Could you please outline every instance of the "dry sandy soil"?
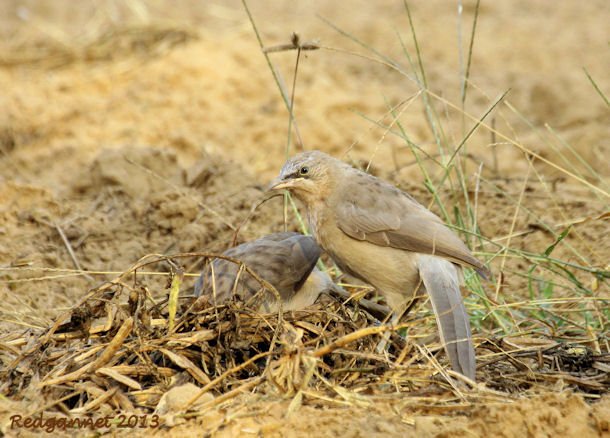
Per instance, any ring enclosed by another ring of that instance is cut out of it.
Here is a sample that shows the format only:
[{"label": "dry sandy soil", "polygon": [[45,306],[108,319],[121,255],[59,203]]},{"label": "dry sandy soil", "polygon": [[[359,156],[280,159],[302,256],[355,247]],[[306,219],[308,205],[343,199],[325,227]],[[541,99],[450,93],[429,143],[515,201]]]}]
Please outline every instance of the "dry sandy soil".
[{"label": "dry sandy soil", "polygon": [[[0,333],[48,326],[56,315],[69,308],[92,287],[115,276],[147,254],[224,250],[286,157],[287,111],[241,3],[232,1],[4,1],[0,3],[0,294],[2,301]],[[583,70],[583,66],[604,94],[610,96],[609,5],[607,1],[522,1],[481,3],[473,49],[464,117],[460,110],[461,74],[467,62],[475,1],[465,1],[461,19],[455,1],[410,2],[433,106],[440,115],[447,144],[455,147],[502,92],[511,91],[469,139],[460,156],[468,189],[477,195],[477,222],[485,238],[539,254],[552,244],[569,223],[575,225],[553,253],[556,258],[592,269],[607,269],[610,247],[607,213],[610,172],[610,110]],[[413,155],[387,109],[404,101],[399,119],[411,140],[432,156],[439,153],[415,82],[379,60],[375,54],[335,30],[327,21],[413,72],[400,41],[417,64],[408,18],[402,1],[312,2],[251,1],[250,6],[265,45],[287,44],[296,30],[304,41],[316,40],[322,49],[301,54],[294,111],[305,149],[321,149],[388,178],[426,204],[431,199]],[[284,417],[288,402],[256,396],[237,414],[228,407],[170,430],[178,435],[203,430],[226,435],[303,436],[314,430],[318,436],[601,436],[609,433],[610,398],[595,402],[558,385],[555,393],[528,396],[506,404],[411,412],[397,404],[353,408],[305,402],[297,414]],[[473,248],[503,282],[498,290],[490,283],[488,292],[504,303],[531,299],[526,276],[532,264],[522,258],[493,258],[496,248],[487,243]],[[264,204],[239,232],[240,242],[283,228],[282,204],[277,199]],[[269,54],[287,89],[292,87],[295,51]],[[601,298],[609,297],[608,286],[586,270],[575,269],[572,274]],[[40,268],[75,268],[93,271],[88,278]],[[573,284],[556,278],[558,297],[573,296]],[[443,173],[430,159],[424,165],[436,181]],[[439,195],[448,203],[457,196],[447,185]],[[186,268],[194,274],[200,267],[194,263]]]}]

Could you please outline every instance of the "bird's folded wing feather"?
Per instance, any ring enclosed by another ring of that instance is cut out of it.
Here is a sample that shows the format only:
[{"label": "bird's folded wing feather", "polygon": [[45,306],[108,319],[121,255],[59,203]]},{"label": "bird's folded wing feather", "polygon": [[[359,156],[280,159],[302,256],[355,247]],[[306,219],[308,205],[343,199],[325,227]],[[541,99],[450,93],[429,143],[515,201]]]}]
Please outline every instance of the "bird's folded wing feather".
[{"label": "bird's folded wing feather", "polygon": [[344,187],[342,191],[345,195],[336,203],[336,218],[338,227],[352,238],[369,242],[374,244],[444,257],[454,262],[472,267],[485,277],[488,271],[480,261],[473,257],[469,250],[459,237],[443,224],[440,218],[422,206],[413,199],[393,186],[375,180],[377,184],[351,184]]},{"label": "bird's folded wing feather", "polygon": [[[282,247],[277,249],[277,253],[283,258],[278,261],[283,272],[279,277],[276,288],[287,290],[292,294],[300,289],[315,267],[321,253],[321,250],[315,241],[311,236],[306,236],[298,234],[287,238],[277,244]],[[284,300],[290,298],[283,296]]]},{"label": "bird's folded wing feather", "polygon": [[[224,255],[232,257],[241,261],[258,275],[276,288],[283,300],[289,299],[303,284],[315,266],[321,251],[315,242],[313,238],[295,233],[276,233],[252,242],[245,243],[226,251]],[[212,270],[209,264],[195,286],[195,294],[200,295],[201,293],[212,294],[212,284],[215,288],[217,300],[222,301],[230,298],[234,288],[234,284],[239,270],[239,265],[223,259],[217,259],[213,261],[214,273],[214,282],[212,282]],[[262,287],[253,276],[244,271],[240,275],[239,283],[236,290],[244,299],[248,299]]]}]

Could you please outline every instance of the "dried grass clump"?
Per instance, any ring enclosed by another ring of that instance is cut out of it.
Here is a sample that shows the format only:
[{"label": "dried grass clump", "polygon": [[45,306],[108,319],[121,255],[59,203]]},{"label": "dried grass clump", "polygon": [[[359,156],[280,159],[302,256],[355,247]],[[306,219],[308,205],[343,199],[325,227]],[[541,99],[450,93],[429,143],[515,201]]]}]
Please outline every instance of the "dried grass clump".
[{"label": "dried grass clump", "polygon": [[[487,401],[510,401],[523,391],[556,391],[559,383],[594,398],[610,389],[608,355],[595,355],[585,347],[570,347],[551,340],[528,340],[524,338],[480,339],[478,348],[480,385],[465,381],[439,364],[435,353],[442,349],[429,338],[435,332],[432,319],[425,308],[394,329],[380,324],[354,301],[342,302],[328,296],[306,311],[258,315],[238,301],[216,306],[205,303],[195,310],[192,297],[182,298],[176,308],[176,318],[170,330],[171,299],[155,302],[142,274],[135,274],[145,266],[161,262],[173,266],[168,289],[179,287],[182,276],[176,260],[209,254],[193,253],[171,257],[157,257],[134,267],[113,280],[90,291],[84,299],[46,330],[30,329],[24,333],[11,333],[0,340],[2,393],[14,400],[27,400],[33,393],[46,404],[36,407],[35,413],[53,411],[75,414],[99,412],[168,412],[168,400],[163,398],[172,388],[190,388],[171,409],[173,413],[204,412],[248,391],[280,397],[293,397],[292,409],[296,409],[305,397],[324,403],[353,403],[365,405],[375,399],[399,396],[402,405],[456,407]],[[392,329],[388,351],[377,352],[380,334]],[[407,330],[407,339],[398,335],[397,330]]]}]

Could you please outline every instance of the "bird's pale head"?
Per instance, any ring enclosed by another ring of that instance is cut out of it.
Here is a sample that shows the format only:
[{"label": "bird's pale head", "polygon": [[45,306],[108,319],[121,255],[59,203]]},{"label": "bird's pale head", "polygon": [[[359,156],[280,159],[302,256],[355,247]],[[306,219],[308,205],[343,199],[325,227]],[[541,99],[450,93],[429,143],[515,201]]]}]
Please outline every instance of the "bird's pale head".
[{"label": "bird's pale head", "polygon": [[297,197],[306,202],[311,202],[326,197],[334,187],[338,167],[342,162],[320,151],[309,151],[295,155],[287,161],[282,168],[279,175],[271,184],[269,190],[288,190]]}]

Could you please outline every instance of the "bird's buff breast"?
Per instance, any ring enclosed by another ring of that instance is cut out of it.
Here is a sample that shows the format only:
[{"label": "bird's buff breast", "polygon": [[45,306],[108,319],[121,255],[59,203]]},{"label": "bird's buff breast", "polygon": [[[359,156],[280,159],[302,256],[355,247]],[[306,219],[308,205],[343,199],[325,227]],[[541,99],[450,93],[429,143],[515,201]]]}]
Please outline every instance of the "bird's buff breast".
[{"label": "bird's buff breast", "polygon": [[318,243],[333,259],[341,270],[372,285],[382,293],[392,308],[398,308],[414,294],[419,284],[419,275],[417,265],[418,254],[389,247],[382,247],[365,241],[361,241],[351,238],[339,229],[332,217],[326,217],[319,215],[310,215],[310,225]]}]

